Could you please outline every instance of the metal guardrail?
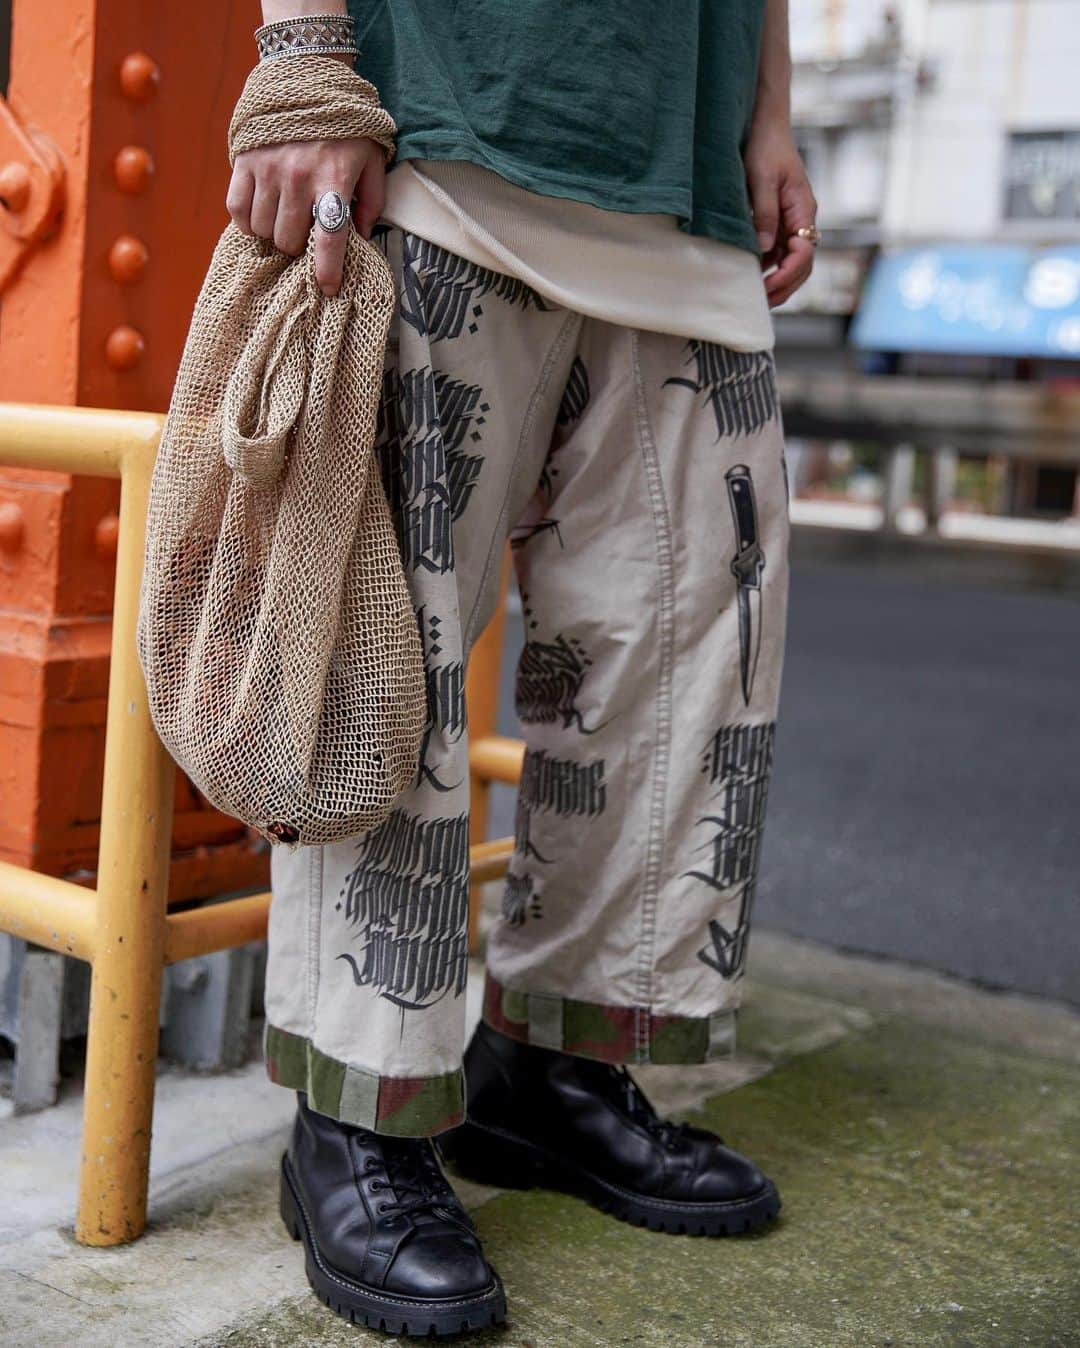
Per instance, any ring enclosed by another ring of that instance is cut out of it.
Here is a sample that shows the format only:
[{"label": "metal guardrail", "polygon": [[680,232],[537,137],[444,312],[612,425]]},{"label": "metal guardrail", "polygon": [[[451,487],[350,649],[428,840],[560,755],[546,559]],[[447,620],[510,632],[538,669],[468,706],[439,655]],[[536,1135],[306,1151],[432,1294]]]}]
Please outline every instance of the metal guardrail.
[{"label": "metal guardrail", "polygon": [[785,372],[777,379],[789,434],[826,440],[847,439],[911,445],[931,450],[947,445],[954,452],[1080,465],[1080,390],[1046,385],[908,376],[873,376],[854,373]]},{"label": "metal guardrail", "polygon": [[812,440],[877,442],[883,449],[881,534],[900,535],[900,517],[913,492],[916,453],[922,450],[930,458],[923,498],[927,531],[907,536],[909,542],[932,536],[949,505],[960,454],[1004,458],[1018,462],[1063,464],[1080,468],[1080,391],[1076,387],[905,376],[875,376],[846,372],[784,372],[778,380],[787,434]]},{"label": "metal guardrail", "polygon": [[[161,982],[164,965],[265,938],[270,896],[264,892],[175,913],[167,910],[174,768],[153,729],[136,652],[135,637],[149,484],[163,419],[156,414],[0,403],[0,464],[119,479],[121,485],[97,881],[95,888],[0,862],[0,931],[90,963],[92,971],[86,1059],[82,1156],[75,1231],[80,1243],[107,1247],[137,1238],[145,1227]],[[483,793],[489,781],[517,782],[523,746],[495,736],[481,736],[471,746],[472,775]],[[504,875],[513,840],[476,843],[471,852],[473,885]],[[497,685],[497,654],[489,653],[478,685],[486,698]],[[493,713],[485,707],[481,720],[493,724]]]}]

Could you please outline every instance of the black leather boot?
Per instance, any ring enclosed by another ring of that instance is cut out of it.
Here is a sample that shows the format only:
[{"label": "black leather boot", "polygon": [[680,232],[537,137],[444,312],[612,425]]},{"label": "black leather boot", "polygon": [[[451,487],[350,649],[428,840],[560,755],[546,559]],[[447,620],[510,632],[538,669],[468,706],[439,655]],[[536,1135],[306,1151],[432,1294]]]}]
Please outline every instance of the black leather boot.
[{"label": "black leather boot", "polygon": [[506,1313],[505,1296],[499,1277],[485,1259],[473,1223],[443,1175],[430,1140],[388,1137],[332,1120],[309,1109],[302,1094],[288,1150],[281,1163],[281,1216],[293,1239],[304,1241],[307,1276],[315,1293],[337,1314],[360,1324],[398,1334],[443,1336],[503,1323]]},{"label": "black leather boot", "polygon": [[436,1144],[445,1159],[460,1175],[499,1187],[547,1187],[578,1195],[620,1219],[655,1230],[708,1236],[757,1230],[777,1215],[781,1202],[775,1186],[750,1162],[709,1131],[660,1119],[626,1069],[519,1043],[481,1023],[465,1053],[468,1122],[440,1136]]}]

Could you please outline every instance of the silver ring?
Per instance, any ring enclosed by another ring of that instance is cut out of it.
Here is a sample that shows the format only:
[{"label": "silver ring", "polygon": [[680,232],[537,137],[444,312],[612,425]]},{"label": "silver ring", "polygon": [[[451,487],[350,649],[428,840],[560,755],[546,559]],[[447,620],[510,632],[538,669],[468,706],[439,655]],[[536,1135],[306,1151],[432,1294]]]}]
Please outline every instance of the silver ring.
[{"label": "silver ring", "polygon": [[350,220],[349,207],[343,196],[335,190],[327,190],[321,194],[312,207],[312,215],[319,227],[328,233],[335,233],[346,227]]}]

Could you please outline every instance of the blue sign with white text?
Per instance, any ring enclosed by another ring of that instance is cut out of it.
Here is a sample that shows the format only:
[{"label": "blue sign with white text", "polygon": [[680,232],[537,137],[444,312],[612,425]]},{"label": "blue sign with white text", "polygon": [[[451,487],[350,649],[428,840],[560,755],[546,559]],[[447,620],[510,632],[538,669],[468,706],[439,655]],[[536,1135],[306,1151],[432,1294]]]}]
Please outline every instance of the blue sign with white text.
[{"label": "blue sign with white text", "polygon": [[909,249],[879,256],[865,287],[851,333],[852,343],[860,349],[1080,359],[1080,245],[1040,248],[1005,245],[946,246]]}]

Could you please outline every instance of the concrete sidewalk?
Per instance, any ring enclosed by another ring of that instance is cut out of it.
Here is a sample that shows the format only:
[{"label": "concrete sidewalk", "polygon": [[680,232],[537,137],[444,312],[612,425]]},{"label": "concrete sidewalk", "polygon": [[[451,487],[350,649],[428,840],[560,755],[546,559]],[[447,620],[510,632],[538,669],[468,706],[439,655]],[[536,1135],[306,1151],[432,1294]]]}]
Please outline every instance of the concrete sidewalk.
[{"label": "concrete sidewalk", "polygon": [[[735,1064],[692,1069],[643,1069],[639,1079],[663,1108],[715,1128],[774,1175],[785,1199],[781,1221],[759,1237],[707,1240],[648,1233],[612,1221],[574,1199],[542,1192],[514,1193],[460,1186],[508,1289],[511,1325],[462,1342],[511,1348],[938,1348],[1080,1347],[1077,1144],[1080,1139],[1080,1017],[1052,1004],[982,991],[907,967],[839,955],[820,947],[758,930],[753,940],[751,980]],[[78,1095],[44,1115],[0,1121],[0,1163],[5,1199],[0,1219],[0,1344],[49,1348],[53,1345],[228,1348],[380,1344],[393,1341],[338,1321],[307,1292],[299,1255],[276,1216],[276,1169],[293,1102],[254,1065],[237,1074],[206,1078],[166,1071],[159,1086],[150,1231],[134,1246],[104,1251],[79,1248],[70,1233],[78,1152]]]}]

